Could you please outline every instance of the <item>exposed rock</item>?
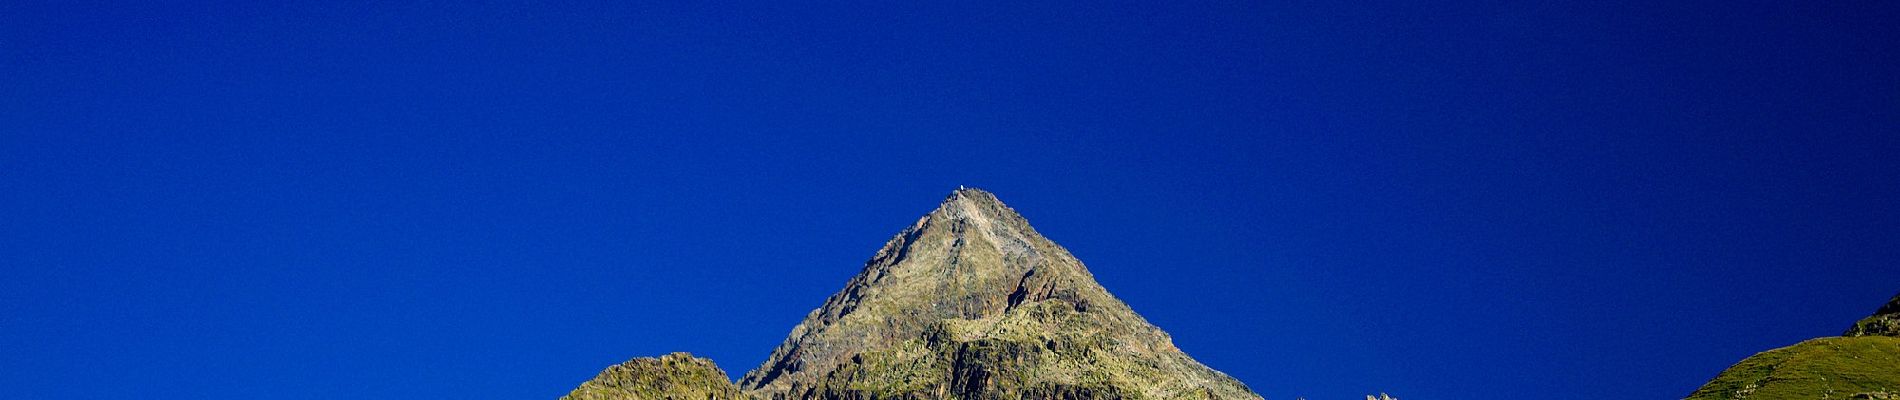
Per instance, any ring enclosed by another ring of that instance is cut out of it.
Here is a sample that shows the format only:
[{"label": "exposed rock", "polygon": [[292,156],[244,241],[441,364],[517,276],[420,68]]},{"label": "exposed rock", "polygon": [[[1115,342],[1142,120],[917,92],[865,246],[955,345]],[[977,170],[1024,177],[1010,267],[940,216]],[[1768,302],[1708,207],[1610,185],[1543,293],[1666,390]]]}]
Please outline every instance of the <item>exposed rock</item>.
[{"label": "exposed rock", "polygon": [[892,238],[847,285],[806,317],[762,365],[745,375],[738,385],[749,393],[766,399],[990,399],[1013,398],[1056,399],[1260,399],[1241,383],[1188,357],[1174,346],[1171,339],[1101,287],[1078,259],[1031,228],[1027,221],[988,192],[960,188],[937,208]]},{"label": "exposed rock", "polygon": [[608,368],[592,380],[585,382],[561,400],[729,400],[746,398],[732,383],[728,376],[709,360],[694,357],[686,353],[673,353],[659,358],[644,357],[631,360]]},{"label": "exposed rock", "polygon": [[1859,321],[1842,335],[1844,336],[1900,336],[1900,294],[1896,296],[1872,315]]}]

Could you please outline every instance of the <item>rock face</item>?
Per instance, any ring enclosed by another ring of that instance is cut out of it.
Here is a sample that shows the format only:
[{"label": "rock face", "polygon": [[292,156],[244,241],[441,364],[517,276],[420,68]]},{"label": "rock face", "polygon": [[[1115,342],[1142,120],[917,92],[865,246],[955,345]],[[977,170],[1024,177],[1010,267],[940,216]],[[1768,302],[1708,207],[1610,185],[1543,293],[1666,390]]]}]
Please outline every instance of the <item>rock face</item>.
[{"label": "rock face", "polygon": [[1871,316],[1862,320],[1847,331],[1846,336],[1817,338],[1791,346],[1759,353],[1736,364],[1690,395],[1687,399],[1818,399],[1835,398],[1858,399],[1887,399],[1900,398],[1900,336],[1900,330],[1896,330],[1896,314],[1900,314],[1900,295]]},{"label": "rock face", "polygon": [[1079,260],[1032,229],[1026,220],[986,191],[962,188],[943,201],[940,206],[889,240],[854,278],[798,324],[762,365],[744,375],[738,387],[761,399],[1122,399],[1260,399],[1241,383],[1188,357],[1171,343],[1171,339],[1101,287]]},{"label": "rock face", "polygon": [[582,384],[561,400],[726,400],[747,398],[732,383],[728,376],[709,360],[694,357],[686,353],[674,353],[657,358],[637,358],[609,368],[602,372],[595,378]]}]

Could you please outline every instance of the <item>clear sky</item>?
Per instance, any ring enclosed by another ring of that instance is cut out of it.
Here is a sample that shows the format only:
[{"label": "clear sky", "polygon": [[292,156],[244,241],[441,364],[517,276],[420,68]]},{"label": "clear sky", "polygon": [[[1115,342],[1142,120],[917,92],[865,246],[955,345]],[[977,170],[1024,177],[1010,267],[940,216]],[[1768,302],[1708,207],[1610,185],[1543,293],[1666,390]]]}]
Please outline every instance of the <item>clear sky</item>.
[{"label": "clear sky", "polygon": [[1666,2],[1169,2],[1068,4],[900,2],[716,4],[489,2],[13,2],[0,3],[0,380],[11,399],[156,398],[554,398],[616,361],[682,350],[712,358],[734,377],[756,366],[804,314],[845,283],[883,242],[961,184],[989,189],[1089,265],[1105,286],[1173,336],[1185,351],[1273,399],[1347,399],[1384,390],[1407,399],[1678,398],[1748,354],[1842,331],[1900,289],[1900,3],[1886,1]]}]

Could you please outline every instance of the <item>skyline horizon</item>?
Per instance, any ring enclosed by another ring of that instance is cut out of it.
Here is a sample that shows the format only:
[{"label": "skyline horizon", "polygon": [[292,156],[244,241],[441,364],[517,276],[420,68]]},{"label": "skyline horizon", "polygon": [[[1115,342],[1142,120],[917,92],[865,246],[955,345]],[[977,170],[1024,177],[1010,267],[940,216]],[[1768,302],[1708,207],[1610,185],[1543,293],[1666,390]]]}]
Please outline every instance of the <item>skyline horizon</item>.
[{"label": "skyline horizon", "polygon": [[18,0],[0,5],[0,265],[0,382],[14,398],[550,398],[627,357],[684,350],[732,365],[760,360],[946,189],[970,184],[999,194],[1186,353],[1271,399],[1356,397],[1385,391],[1407,399],[1680,398],[1747,356],[1842,330],[1900,288],[1900,45],[1900,2],[1690,3],[1371,2],[955,3],[613,2],[107,2]]}]

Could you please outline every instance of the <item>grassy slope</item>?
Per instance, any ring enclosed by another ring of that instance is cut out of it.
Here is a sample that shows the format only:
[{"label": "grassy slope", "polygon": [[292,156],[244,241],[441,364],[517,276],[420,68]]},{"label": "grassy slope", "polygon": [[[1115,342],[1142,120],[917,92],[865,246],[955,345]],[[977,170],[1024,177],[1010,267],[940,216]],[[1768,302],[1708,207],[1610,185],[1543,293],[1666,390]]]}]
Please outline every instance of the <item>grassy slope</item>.
[{"label": "grassy slope", "polygon": [[1721,399],[1847,399],[1856,394],[1881,392],[1900,393],[1900,338],[1879,336],[1861,337],[1831,337],[1809,340],[1792,346],[1766,351],[1741,361],[1689,396],[1688,400]]},{"label": "grassy slope", "polygon": [[610,367],[591,380],[584,383],[561,400],[671,400],[675,399],[714,400],[745,399],[725,373],[708,360],[694,357],[686,353],[675,353],[657,358],[638,358]]}]

